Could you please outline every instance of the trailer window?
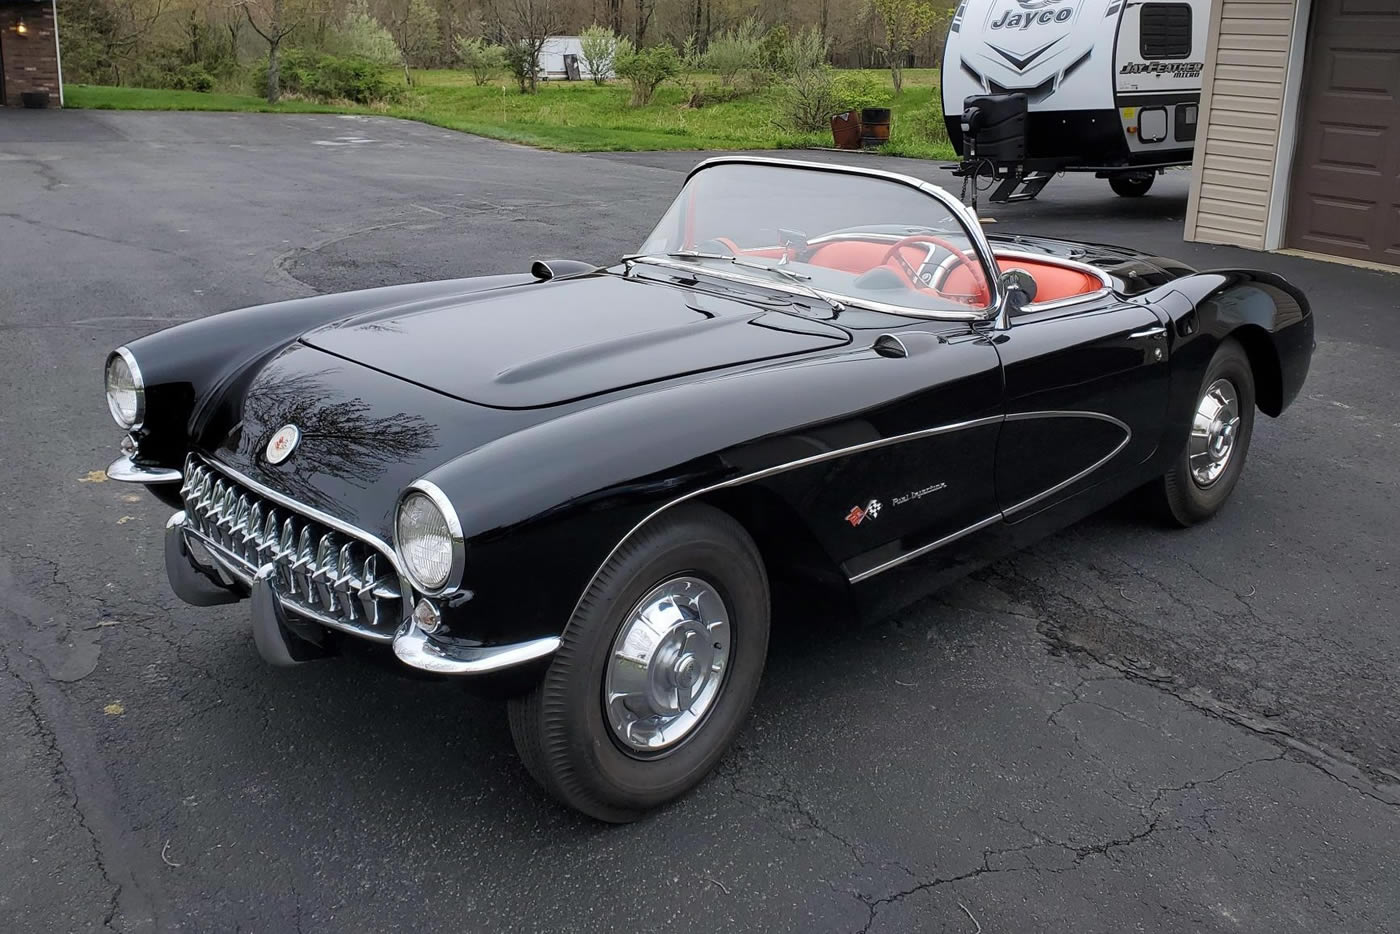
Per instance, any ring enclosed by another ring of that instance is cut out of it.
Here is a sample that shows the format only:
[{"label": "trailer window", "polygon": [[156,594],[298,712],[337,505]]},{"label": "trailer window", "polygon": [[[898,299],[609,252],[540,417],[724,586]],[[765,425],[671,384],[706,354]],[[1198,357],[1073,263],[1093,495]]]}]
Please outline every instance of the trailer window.
[{"label": "trailer window", "polygon": [[1192,23],[1191,5],[1184,3],[1146,3],[1141,7],[1140,20],[1140,52],[1144,60],[1180,59],[1189,57],[1191,53]]}]

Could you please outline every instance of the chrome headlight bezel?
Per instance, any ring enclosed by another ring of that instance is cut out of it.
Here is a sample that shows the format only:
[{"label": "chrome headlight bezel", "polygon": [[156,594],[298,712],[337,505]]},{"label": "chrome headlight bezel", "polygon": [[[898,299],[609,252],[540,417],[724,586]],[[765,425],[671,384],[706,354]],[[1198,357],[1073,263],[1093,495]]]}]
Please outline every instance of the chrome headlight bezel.
[{"label": "chrome headlight bezel", "polygon": [[[439,487],[427,480],[417,480],[404,489],[395,508],[393,520],[393,541],[396,555],[403,571],[416,591],[425,596],[439,596],[453,591],[459,586],[465,565],[465,540],[460,520],[450,500]],[[425,580],[414,565],[404,545],[401,521],[404,505],[415,497],[424,497],[439,514],[447,531],[445,546],[449,551],[445,556],[448,569],[445,575],[436,580]]]},{"label": "chrome headlight bezel", "polygon": [[[126,431],[137,431],[143,426],[146,413],[146,404],[144,378],[133,354],[124,346],[118,348],[109,355],[104,371],[104,385],[109,411],[117,425]],[[129,420],[124,413],[123,408],[114,397],[112,385],[113,367],[120,362],[128,370],[132,385],[132,416]]]}]

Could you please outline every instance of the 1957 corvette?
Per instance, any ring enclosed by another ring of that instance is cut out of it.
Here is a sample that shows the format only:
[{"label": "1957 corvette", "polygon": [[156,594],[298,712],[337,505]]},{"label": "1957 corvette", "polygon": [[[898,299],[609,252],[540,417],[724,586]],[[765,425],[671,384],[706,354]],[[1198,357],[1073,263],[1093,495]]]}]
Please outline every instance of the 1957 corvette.
[{"label": "1957 corvette", "polygon": [[1241,478],[1257,410],[1278,417],[1301,390],[1314,346],[1314,321],[1304,294],[1277,275],[1239,270],[1203,272],[1131,249],[1029,237],[990,237],[960,201],[929,183],[879,170],[730,156],[701,163],[638,252],[605,269],[577,261],[536,261],[530,273],[441,281],[300,299],[219,314],[143,337],[111,353],[105,369],[108,406],[127,436],[109,477],[143,484],[171,507],[164,558],[173,592],[198,607],[250,599],[253,641],[267,662],[287,666],[331,654],[348,638],[383,643],[407,667],[507,686],[510,730],[527,770],[559,800],[605,821],[628,821],[692,788],[716,763],[743,724],[766,660],[772,580],[793,576],[825,586],[873,588],[887,571],[930,586],[1143,488],[1170,521],[1187,526],[1216,514]]}]

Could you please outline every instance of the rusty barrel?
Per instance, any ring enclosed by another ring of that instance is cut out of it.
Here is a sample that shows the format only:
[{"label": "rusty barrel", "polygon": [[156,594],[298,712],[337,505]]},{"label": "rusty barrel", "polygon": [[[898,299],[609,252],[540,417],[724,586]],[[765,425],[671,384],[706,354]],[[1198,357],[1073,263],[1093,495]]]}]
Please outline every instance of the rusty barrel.
[{"label": "rusty barrel", "polygon": [[835,148],[851,150],[860,148],[861,142],[861,123],[854,112],[850,111],[833,116],[830,121]]},{"label": "rusty barrel", "polygon": [[878,148],[889,141],[891,118],[891,110],[887,108],[866,108],[861,111],[861,141],[864,148]]}]

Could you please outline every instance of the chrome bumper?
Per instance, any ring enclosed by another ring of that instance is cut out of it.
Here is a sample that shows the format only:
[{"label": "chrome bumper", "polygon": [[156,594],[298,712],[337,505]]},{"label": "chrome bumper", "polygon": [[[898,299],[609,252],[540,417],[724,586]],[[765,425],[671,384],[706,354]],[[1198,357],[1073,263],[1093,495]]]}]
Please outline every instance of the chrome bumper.
[{"label": "chrome bumper", "polygon": [[182,482],[182,472],[173,469],[144,467],[135,463],[129,455],[124,455],[111,463],[106,470],[106,477],[115,481],[148,484],[165,484]]},{"label": "chrome bumper", "polygon": [[[277,666],[293,666],[326,655],[324,627],[392,646],[395,656],[406,665],[429,672],[453,675],[482,675],[546,658],[558,648],[560,640],[554,637],[492,647],[455,647],[437,643],[415,625],[409,613],[410,601],[400,598],[401,590],[382,578],[366,586],[356,575],[338,590],[317,558],[336,551],[328,546],[300,547],[282,555],[277,547],[260,566],[244,556],[259,558],[256,539],[238,551],[241,532],[237,523],[222,532],[185,511],[175,512],[166,524],[165,565],[172,589],[183,601],[200,607],[233,603],[251,597],[253,640],[264,660]],[[343,597],[337,605],[321,599],[326,584]],[[196,509],[200,501],[191,496],[186,504]],[[343,614],[347,606],[355,606],[348,620]],[[309,537],[304,533],[291,535],[293,541]]]}]

